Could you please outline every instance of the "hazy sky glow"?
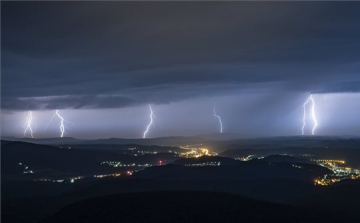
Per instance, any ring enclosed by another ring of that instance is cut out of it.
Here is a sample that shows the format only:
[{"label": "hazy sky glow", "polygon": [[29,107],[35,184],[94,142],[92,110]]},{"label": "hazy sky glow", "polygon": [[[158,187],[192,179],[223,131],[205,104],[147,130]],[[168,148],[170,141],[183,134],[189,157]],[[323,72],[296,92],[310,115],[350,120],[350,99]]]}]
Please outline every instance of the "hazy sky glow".
[{"label": "hazy sky glow", "polygon": [[[242,137],[289,135],[300,135],[302,123],[302,104],[306,99],[307,94],[282,96],[277,94],[272,95],[250,94],[240,94],[216,98],[218,115],[221,115],[224,126],[224,132],[238,133]],[[134,107],[106,109],[66,109],[60,111],[64,118],[75,123],[65,123],[66,129],[65,135],[80,138],[105,138],[110,137],[141,138],[144,131],[149,121],[149,111],[146,105]],[[209,98],[198,98],[172,103],[153,106],[155,117],[154,123],[147,137],[151,138],[172,135],[189,135],[211,134],[219,131],[218,121],[213,116],[213,100]],[[360,123],[360,117],[358,113],[360,106],[353,103],[360,101],[360,93],[338,93],[334,94],[314,94],[317,118],[319,125],[316,130],[316,135],[358,135]],[[34,137],[56,137],[60,135],[59,125],[61,121],[55,118],[48,126],[45,131],[45,127],[55,111],[51,110],[38,110],[33,112],[33,125]],[[2,113],[3,129],[3,135],[9,135],[22,137],[27,113],[26,111],[18,111],[10,114]],[[312,121],[309,115],[305,130],[306,134],[311,135]]]},{"label": "hazy sky glow", "polygon": [[[60,135],[59,120],[55,119],[45,131],[46,124],[57,108],[67,120],[75,124],[66,123],[65,136],[84,138],[103,138],[112,137],[141,138],[148,122],[148,103],[153,106],[155,117],[154,124],[147,136],[194,135],[219,132],[218,120],[213,116],[213,106],[215,101],[217,114],[221,116],[224,126],[224,132],[234,132],[245,137],[301,134],[302,118],[302,105],[311,91],[314,96],[318,121],[317,135],[360,135],[360,28],[360,2],[196,2],[76,2],[2,2],[2,112],[1,116],[2,136],[22,136],[27,111],[33,110],[34,137],[56,137]],[[306,133],[311,134],[309,118]]]}]

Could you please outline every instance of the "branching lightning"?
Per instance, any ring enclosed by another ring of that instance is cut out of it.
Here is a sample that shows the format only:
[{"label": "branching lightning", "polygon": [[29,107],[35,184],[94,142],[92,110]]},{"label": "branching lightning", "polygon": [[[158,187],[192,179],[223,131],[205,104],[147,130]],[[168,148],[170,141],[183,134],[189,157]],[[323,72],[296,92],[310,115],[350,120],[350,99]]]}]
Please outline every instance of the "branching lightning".
[{"label": "branching lightning", "polygon": [[61,120],[60,125],[61,137],[63,137],[65,131],[64,124],[64,118],[59,114],[58,110],[56,110],[56,114]]},{"label": "branching lightning", "polygon": [[151,105],[149,105],[150,115],[149,114],[150,119],[150,123],[148,124],[144,133],[143,134],[143,138],[145,139],[148,132],[153,123],[153,120],[154,116],[153,111]]},{"label": "branching lightning", "polygon": [[48,126],[52,121],[56,115],[56,113],[54,113],[54,114],[45,127],[45,131],[46,130]]},{"label": "branching lightning", "polygon": [[24,134],[25,138],[26,136],[26,134],[29,129],[29,131],[31,136],[33,139],[33,133],[31,125],[32,123],[33,115],[32,117],[32,112],[30,111],[29,110],[28,115],[26,119]]},{"label": "branching lightning", "polygon": [[311,114],[313,121],[314,124],[312,130],[312,135],[316,134],[315,133],[315,130],[318,124],[317,120],[316,119],[315,106],[315,102],[311,94],[310,95],[306,101],[303,105],[303,112],[304,110],[303,117],[303,122],[302,131],[302,135],[304,135],[304,129],[306,125],[306,118],[307,114],[306,110],[307,104],[311,101],[312,104],[311,111],[312,114]]},{"label": "branching lightning", "polygon": [[60,137],[63,137],[65,132],[64,120],[65,122],[69,122],[73,124],[75,124],[71,122],[66,120],[60,115],[59,110],[56,110],[54,114],[50,120],[47,124],[45,128],[45,130],[50,123],[51,123],[55,116],[57,116],[60,120],[60,130],[61,134]]},{"label": "branching lightning", "polygon": [[216,114],[216,109],[215,106],[213,110],[214,116],[215,117],[218,119],[220,126],[220,133],[224,132],[223,131],[223,126],[222,122],[221,117]]}]

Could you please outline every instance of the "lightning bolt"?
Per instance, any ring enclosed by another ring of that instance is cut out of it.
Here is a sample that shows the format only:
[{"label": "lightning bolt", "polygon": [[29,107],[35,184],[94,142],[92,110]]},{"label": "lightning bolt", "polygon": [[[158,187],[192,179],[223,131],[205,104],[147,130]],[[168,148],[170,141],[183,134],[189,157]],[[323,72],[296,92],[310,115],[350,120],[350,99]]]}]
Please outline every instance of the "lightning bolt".
[{"label": "lightning bolt", "polygon": [[214,118],[215,116],[218,120],[220,125],[220,133],[224,132],[223,131],[223,126],[222,122],[221,117],[216,114],[216,110],[215,106],[213,110]]},{"label": "lightning bolt", "polygon": [[56,116],[60,119],[60,130],[61,134],[60,137],[63,137],[65,132],[64,120],[66,122],[68,122],[73,124],[75,123],[66,120],[60,115],[59,110],[56,110],[54,114],[50,120],[47,124],[45,128],[46,129],[47,127],[52,121]]},{"label": "lightning bolt", "polygon": [[26,137],[26,134],[29,129],[30,133],[30,134],[33,139],[33,133],[31,125],[32,123],[33,115],[32,117],[32,113],[30,110],[28,113],[28,117],[27,115],[25,126],[26,125],[24,132],[24,136]]},{"label": "lightning bolt", "polygon": [[45,127],[45,131],[46,130],[48,126],[52,121],[56,115],[56,113],[54,113],[54,114]]},{"label": "lightning bolt", "polygon": [[311,109],[312,113],[312,117],[314,124],[312,131],[312,135],[316,134],[315,133],[315,130],[318,124],[316,119],[315,108],[315,102],[311,94],[310,97],[310,98],[312,102],[312,107]]},{"label": "lightning bolt", "polygon": [[312,130],[312,135],[316,134],[315,133],[315,130],[318,125],[318,123],[316,119],[315,106],[315,102],[311,94],[310,95],[306,101],[303,105],[303,112],[304,110],[303,118],[302,135],[304,135],[304,130],[306,123],[306,118],[307,114],[306,110],[307,104],[311,101],[312,106],[311,109],[311,114],[313,121],[314,124]]},{"label": "lightning bolt", "polygon": [[149,114],[150,119],[150,123],[148,124],[144,133],[143,132],[143,136],[144,140],[146,138],[146,134],[147,134],[150,128],[153,123],[153,117],[154,119],[153,111],[151,105],[149,105],[150,115]]},{"label": "lightning bolt", "polygon": [[306,124],[306,114],[307,114],[306,110],[306,106],[309,102],[310,100],[310,96],[303,105],[303,112],[304,110],[303,117],[303,122],[302,131],[302,135],[304,135],[305,131],[304,133],[304,129]]},{"label": "lightning bolt", "polygon": [[56,110],[56,114],[61,120],[60,125],[61,137],[63,137],[65,131],[64,122],[64,118],[59,114],[58,110]]}]

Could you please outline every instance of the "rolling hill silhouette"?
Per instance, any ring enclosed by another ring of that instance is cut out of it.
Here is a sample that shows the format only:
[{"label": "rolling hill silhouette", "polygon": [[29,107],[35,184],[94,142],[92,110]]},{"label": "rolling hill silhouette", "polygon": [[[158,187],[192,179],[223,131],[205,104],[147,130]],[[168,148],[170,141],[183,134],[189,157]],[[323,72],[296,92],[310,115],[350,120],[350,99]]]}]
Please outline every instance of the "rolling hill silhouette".
[{"label": "rolling hill silhouette", "polygon": [[288,205],[270,203],[227,194],[210,192],[147,192],[97,197],[81,201],[67,206],[61,209],[61,211],[40,222],[42,223],[79,222],[93,223],[104,222],[113,223],[117,222],[138,223],[162,222],[166,223],[171,222],[178,223],[189,222],[238,222],[251,223],[255,222],[300,223],[317,223],[334,222],[339,219],[346,220],[346,216],[341,217],[330,213],[322,212],[317,212]]}]

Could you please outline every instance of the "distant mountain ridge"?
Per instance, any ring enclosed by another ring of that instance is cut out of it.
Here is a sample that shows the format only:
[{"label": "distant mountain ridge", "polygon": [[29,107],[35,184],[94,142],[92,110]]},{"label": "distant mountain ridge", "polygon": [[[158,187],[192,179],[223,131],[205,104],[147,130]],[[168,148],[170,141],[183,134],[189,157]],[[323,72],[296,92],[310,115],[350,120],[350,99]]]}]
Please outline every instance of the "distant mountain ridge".
[{"label": "distant mountain ridge", "polygon": [[137,138],[130,139],[124,138],[118,138],[96,139],[91,140],[85,139],[78,139],[70,137],[66,137],[60,138],[61,137],[51,138],[26,138],[6,137],[2,137],[3,140],[16,141],[20,141],[41,144],[57,145],[62,144],[129,144],[150,145],[177,146],[183,144],[193,144],[200,143],[206,140],[220,141],[225,140],[236,139],[236,134],[229,134],[225,133],[223,134],[200,135],[198,136],[173,136],[153,138],[145,138],[147,139]]},{"label": "distant mountain ridge", "polygon": [[239,144],[237,143],[253,144],[257,141],[257,144],[266,143],[292,142],[296,146],[298,141],[305,143],[310,143],[328,141],[339,141],[343,142],[354,141],[360,141],[360,137],[350,136],[289,136],[267,137],[245,138],[242,135],[234,133],[216,133],[212,134],[191,136],[172,136],[152,138],[115,138],[93,139],[79,139],[71,137],[31,138],[24,138],[5,136],[0,137],[2,140],[13,141],[21,141],[42,144],[132,144],[155,145],[177,145],[180,143],[199,143],[205,141],[225,141],[230,144]]}]

